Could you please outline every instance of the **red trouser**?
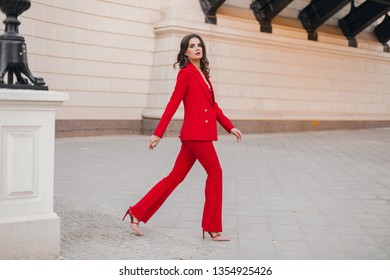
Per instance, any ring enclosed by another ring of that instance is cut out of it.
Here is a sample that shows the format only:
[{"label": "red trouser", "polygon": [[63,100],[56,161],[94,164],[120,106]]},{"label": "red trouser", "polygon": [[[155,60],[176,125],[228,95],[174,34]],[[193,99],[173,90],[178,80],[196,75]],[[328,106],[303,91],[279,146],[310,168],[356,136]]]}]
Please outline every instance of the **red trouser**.
[{"label": "red trouser", "polygon": [[205,201],[203,213],[202,224],[203,230],[211,232],[222,232],[222,171],[217,154],[212,141],[182,141],[182,145],[173,168],[169,175],[156,184],[137,204],[131,207],[132,214],[139,220],[146,223],[159,208],[173,191],[184,179],[192,167],[197,159],[207,172],[207,177],[205,189]]}]

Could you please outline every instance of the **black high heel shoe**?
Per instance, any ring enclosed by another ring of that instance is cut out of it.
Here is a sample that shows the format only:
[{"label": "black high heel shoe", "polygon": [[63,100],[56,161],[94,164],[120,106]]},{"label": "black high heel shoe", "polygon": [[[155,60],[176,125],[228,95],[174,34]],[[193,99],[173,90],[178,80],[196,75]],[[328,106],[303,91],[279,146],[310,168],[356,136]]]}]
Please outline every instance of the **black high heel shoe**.
[{"label": "black high heel shoe", "polygon": [[143,234],[139,227],[139,220],[138,222],[134,222],[134,218],[131,212],[131,207],[129,207],[122,220],[123,221],[126,217],[128,214],[130,217],[130,228],[134,231],[136,235],[141,236],[143,236]]}]

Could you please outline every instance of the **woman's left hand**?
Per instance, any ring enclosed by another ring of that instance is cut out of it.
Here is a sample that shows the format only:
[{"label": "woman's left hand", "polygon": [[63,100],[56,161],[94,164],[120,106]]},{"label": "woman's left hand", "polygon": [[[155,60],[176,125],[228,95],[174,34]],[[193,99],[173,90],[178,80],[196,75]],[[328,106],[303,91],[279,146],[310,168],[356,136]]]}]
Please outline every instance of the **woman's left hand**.
[{"label": "woman's left hand", "polygon": [[237,142],[243,141],[242,140],[242,135],[241,131],[236,128],[233,128],[231,131],[232,134],[236,136],[237,140]]},{"label": "woman's left hand", "polygon": [[154,135],[153,134],[150,138],[149,145],[149,150],[152,150],[157,146],[161,139],[161,137]]}]

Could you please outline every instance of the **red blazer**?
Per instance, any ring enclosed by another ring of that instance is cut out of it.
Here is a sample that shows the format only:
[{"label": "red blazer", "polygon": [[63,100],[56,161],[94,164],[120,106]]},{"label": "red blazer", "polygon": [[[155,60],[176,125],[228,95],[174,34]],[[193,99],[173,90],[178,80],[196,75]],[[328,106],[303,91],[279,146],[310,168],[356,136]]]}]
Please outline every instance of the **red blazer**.
[{"label": "red blazer", "polygon": [[214,100],[214,96],[212,86],[208,79],[211,89],[211,91],[200,73],[192,63],[188,63],[186,67],[181,69],[178,74],[175,88],[163,114],[160,121],[155,130],[154,135],[162,137],[168,125],[182,100],[184,107],[184,118],[179,137],[183,140],[204,140],[211,141],[218,140],[217,131],[217,120],[229,134],[234,127],[231,121],[227,118]]}]

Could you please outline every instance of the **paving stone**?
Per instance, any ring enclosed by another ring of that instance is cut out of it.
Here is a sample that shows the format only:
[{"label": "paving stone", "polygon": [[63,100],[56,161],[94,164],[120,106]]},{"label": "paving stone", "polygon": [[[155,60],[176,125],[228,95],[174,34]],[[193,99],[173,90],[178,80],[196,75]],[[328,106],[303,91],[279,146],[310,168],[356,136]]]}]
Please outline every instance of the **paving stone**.
[{"label": "paving stone", "polygon": [[131,233],[128,220],[122,223],[121,218],[129,205],[136,203],[154,184],[169,173],[180,147],[180,141],[175,137],[163,139],[156,150],[149,151],[147,147],[149,137],[138,135],[56,139],[54,209],[61,218],[61,259],[379,259],[390,259],[390,128],[378,129],[244,135],[243,142],[237,144],[232,136],[223,134],[215,145],[224,171],[224,234],[232,238],[230,242],[219,243],[210,241],[209,235],[202,239],[200,224],[204,200],[204,186],[206,174],[197,162],[187,177],[146,225],[141,225],[146,236],[140,238]]}]

